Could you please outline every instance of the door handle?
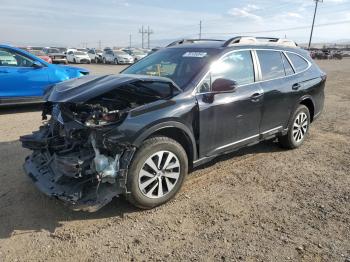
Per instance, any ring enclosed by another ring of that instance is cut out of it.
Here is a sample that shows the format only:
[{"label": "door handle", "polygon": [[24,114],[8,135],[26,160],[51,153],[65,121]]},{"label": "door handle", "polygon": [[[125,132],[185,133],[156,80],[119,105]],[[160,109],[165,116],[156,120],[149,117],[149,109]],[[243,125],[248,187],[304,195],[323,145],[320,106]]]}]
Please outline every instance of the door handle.
[{"label": "door handle", "polygon": [[301,87],[302,86],[298,83],[297,83],[292,86],[292,90],[299,90]]},{"label": "door handle", "polygon": [[250,97],[253,102],[257,102],[263,95],[263,92],[259,93],[258,91],[257,93],[255,93]]}]

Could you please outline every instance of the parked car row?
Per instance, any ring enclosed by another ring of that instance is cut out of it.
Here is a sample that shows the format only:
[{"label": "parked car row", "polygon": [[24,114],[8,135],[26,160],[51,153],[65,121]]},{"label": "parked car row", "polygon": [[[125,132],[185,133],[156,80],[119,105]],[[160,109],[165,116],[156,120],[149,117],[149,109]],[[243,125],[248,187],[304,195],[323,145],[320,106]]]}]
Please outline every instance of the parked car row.
[{"label": "parked car row", "polygon": [[25,47],[20,49],[22,49],[31,53],[43,59],[49,63],[62,64],[66,64],[70,63],[81,64],[85,63],[88,64],[92,63],[117,64],[131,64],[142,59],[152,52],[152,50],[150,50],[131,48],[117,49],[108,47],[102,50],[93,48],[89,49],[81,48],[73,48],[51,47],[46,47],[42,48],[38,47]]},{"label": "parked car row", "polygon": [[74,63],[76,64],[89,63],[131,64],[142,59],[147,56],[147,52],[141,50],[129,48],[125,49],[119,49],[105,48],[104,50],[55,47],[22,47],[18,48],[4,45],[0,45],[0,104],[9,104],[18,103],[37,102],[41,100],[46,89],[50,86],[59,82],[80,77],[89,73],[86,69],[65,66],[53,65],[54,64],[63,64]]},{"label": "parked car row", "polygon": [[326,49],[322,50],[316,50],[310,51],[310,56],[314,59],[336,59],[340,60],[343,58],[343,54],[341,51],[337,50],[329,50]]}]

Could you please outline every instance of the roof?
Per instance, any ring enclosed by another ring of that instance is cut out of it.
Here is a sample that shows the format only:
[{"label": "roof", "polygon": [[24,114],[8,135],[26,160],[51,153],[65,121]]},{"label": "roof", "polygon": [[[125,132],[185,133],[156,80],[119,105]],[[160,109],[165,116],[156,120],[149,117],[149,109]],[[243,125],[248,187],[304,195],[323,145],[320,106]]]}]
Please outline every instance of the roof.
[{"label": "roof", "polygon": [[[231,50],[254,49],[263,49],[280,50],[298,53],[303,56],[308,56],[308,51],[305,50],[299,47],[294,41],[286,39],[271,38],[267,37],[256,38],[252,41],[252,37],[235,37],[228,40],[206,39],[184,39],[176,41],[168,45],[167,48],[174,48],[199,49],[215,49],[221,52],[226,52]],[[242,38],[245,41],[241,41]]]},{"label": "roof", "polygon": [[245,46],[260,46],[258,47],[265,46],[270,46],[284,48],[288,47],[289,48],[297,48],[298,46],[294,41],[287,39],[280,38],[262,37],[253,37],[237,36],[227,40],[207,39],[182,39],[171,43],[166,47],[177,47],[179,46],[188,48],[192,47],[201,48],[217,48],[221,49],[224,48],[240,46],[240,47]]}]

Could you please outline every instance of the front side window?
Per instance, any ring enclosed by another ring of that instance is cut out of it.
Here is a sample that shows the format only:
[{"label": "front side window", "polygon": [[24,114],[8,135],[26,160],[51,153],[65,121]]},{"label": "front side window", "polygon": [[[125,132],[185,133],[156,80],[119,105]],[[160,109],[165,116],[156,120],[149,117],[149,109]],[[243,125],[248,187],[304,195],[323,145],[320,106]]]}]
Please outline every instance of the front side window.
[{"label": "front side window", "polygon": [[151,76],[166,77],[174,81],[180,88],[184,89],[204,67],[208,65],[211,61],[213,56],[217,54],[220,50],[213,49],[189,48],[167,48],[151,55],[141,60],[123,71],[122,74],[138,74]]},{"label": "front side window", "polygon": [[244,85],[254,83],[255,77],[253,62],[251,53],[248,49],[247,51],[240,51],[231,53],[227,55],[222,59],[212,64],[210,72],[201,84],[198,91],[201,93],[211,92],[211,84],[217,79],[221,78],[235,81],[239,85]]},{"label": "front side window", "polygon": [[32,67],[34,61],[25,56],[24,56],[19,53],[15,52],[11,50],[4,49],[0,49],[0,66],[22,67]]},{"label": "front side window", "polygon": [[239,52],[234,52],[226,56],[220,61],[212,65],[211,71],[212,77],[212,82],[216,79],[221,78],[227,79],[235,81],[239,85],[243,85],[253,83],[255,80],[253,63],[251,53],[250,51],[237,51]]},{"label": "front side window", "polygon": [[287,53],[287,54],[293,65],[295,69],[296,73],[303,71],[308,68],[309,65],[307,61],[298,55],[291,53]]},{"label": "front side window", "polygon": [[282,53],[278,51],[262,50],[256,50],[259,59],[261,70],[262,76],[262,80],[271,80],[277,78],[283,77],[285,76],[285,72],[282,60],[281,54]]}]

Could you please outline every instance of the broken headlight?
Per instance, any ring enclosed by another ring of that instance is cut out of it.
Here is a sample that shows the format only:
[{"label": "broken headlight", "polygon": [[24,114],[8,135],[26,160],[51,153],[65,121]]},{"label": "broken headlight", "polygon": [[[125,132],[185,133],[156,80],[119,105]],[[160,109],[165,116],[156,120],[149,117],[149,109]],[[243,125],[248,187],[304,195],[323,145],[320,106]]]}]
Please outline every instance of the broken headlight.
[{"label": "broken headlight", "polygon": [[122,112],[119,110],[108,111],[94,110],[86,120],[85,123],[86,126],[99,126],[106,125],[118,122],[121,118],[121,116]]}]

